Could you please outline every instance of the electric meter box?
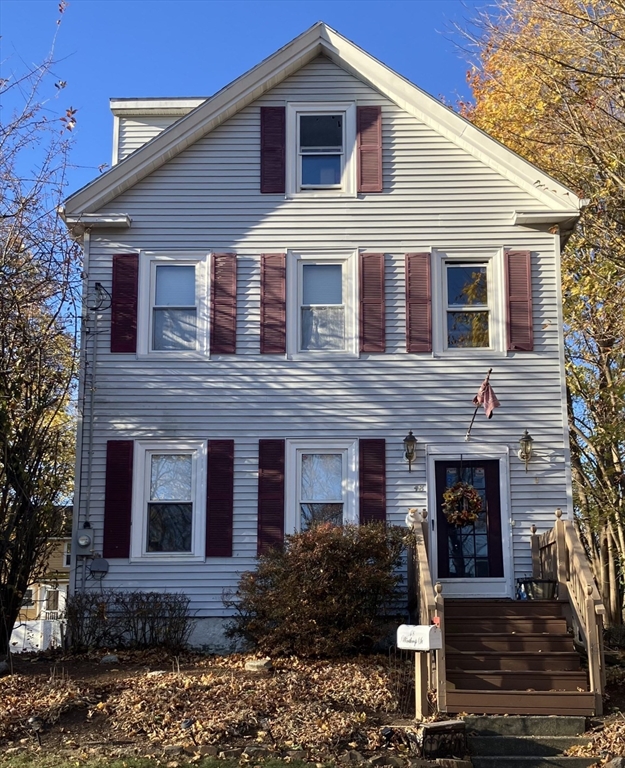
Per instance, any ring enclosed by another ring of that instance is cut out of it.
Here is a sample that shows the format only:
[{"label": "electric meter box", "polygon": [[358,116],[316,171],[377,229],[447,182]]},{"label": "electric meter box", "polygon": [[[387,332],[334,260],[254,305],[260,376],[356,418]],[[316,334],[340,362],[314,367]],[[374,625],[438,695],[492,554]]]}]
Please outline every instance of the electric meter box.
[{"label": "electric meter box", "polygon": [[91,528],[81,528],[74,535],[72,543],[72,554],[75,554],[79,556],[83,556],[90,555],[93,549],[93,532]]},{"label": "electric meter box", "polygon": [[397,630],[397,647],[401,649],[417,651],[424,651],[439,650],[443,648],[442,639],[442,634],[440,628],[434,625],[404,625],[399,626]]}]

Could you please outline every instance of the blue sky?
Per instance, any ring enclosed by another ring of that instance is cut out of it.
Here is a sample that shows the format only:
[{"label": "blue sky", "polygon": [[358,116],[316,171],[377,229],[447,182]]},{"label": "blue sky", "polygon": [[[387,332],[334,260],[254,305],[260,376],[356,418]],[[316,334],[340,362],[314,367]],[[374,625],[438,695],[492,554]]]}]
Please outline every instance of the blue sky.
[{"label": "blue sky", "polygon": [[[56,45],[54,75],[68,84],[49,105],[61,114],[70,106],[77,109],[76,144],[69,179],[68,194],[98,175],[97,167],[111,160],[112,120],[108,101],[110,97],[176,96],[209,96],[321,19],[380,60],[433,95],[455,104],[459,96],[468,96],[465,77],[468,66],[455,42],[462,42],[453,32],[454,21],[464,27],[483,2],[464,0],[256,0],[71,0],[63,14]],[[0,0],[3,78],[23,68],[23,62],[40,62],[49,50],[58,17],[58,0]]]}]

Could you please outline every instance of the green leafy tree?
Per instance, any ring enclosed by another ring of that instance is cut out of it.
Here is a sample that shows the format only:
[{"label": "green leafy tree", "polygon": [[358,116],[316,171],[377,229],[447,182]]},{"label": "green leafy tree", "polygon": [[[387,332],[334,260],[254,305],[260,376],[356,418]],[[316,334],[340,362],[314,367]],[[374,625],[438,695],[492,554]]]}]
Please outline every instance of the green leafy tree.
[{"label": "green leafy tree", "polygon": [[0,98],[3,108],[0,130],[0,641],[0,657],[9,651],[10,637],[26,588],[45,572],[51,537],[58,536],[63,526],[63,509],[71,500],[75,425],[71,408],[77,358],[76,332],[80,253],[57,214],[62,201],[75,112],[72,108],[55,117],[52,97],[65,86],[52,78],[52,52],[41,65],[0,80]]}]

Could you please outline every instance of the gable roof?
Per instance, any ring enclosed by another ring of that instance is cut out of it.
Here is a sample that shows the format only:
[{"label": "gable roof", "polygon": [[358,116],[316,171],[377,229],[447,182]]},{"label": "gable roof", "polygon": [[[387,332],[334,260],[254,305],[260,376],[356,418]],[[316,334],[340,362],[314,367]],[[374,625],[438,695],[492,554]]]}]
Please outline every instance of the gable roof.
[{"label": "gable roof", "polygon": [[66,199],[64,214],[69,218],[95,212],[174,157],[272,88],[321,54],[368,84],[419,120],[502,175],[534,197],[538,203],[557,214],[575,217],[583,202],[570,190],[485,133],[430,95],[380,62],[322,22],[318,22],[298,37],[215,94],[112,168]]}]

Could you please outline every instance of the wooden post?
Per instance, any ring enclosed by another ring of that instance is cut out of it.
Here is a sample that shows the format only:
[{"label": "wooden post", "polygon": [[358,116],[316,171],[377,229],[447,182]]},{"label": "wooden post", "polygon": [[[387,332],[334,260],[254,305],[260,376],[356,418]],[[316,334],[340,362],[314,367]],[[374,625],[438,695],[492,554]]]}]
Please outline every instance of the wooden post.
[{"label": "wooden post", "polygon": [[592,585],[587,585],[587,595],[585,601],[586,634],[589,675],[590,689],[595,695],[595,715],[602,715],[602,675],[600,659],[600,652],[598,628],[593,595],[594,590]]},{"label": "wooden post", "polygon": [[538,579],[542,578],[542,569],[540,559],[539,539],[536,526],[533,524],[531,527],[531,534],[530,539],[531,545],[532,567],[532,574],[533,578]]},{"label": "wooden post", "polygon": [[439,620],[439,625],[442,637],[442,649],[436,652],[437,698],[437,707],[439,712],[446,713],[447,709],[446,700],[446,667],[445,644],[444,605],[444,599],[442,595],[442,584],[438,581],[435,586],[436,598],[435,596],[436,615]]},{"label": "wooden post", "polygon": [[428,697],[428,657],[428,653],[416,651],[415,654],[415,720],[422,720],[429,716]]},{"label": "wooden post", "polygon": [[555,512],[556,517],[555,530],[556,562],[556,570],[558,585],[558,601],[568,601],[568,592],[567,583],[568,579],[567,566],[567,550],[566,545],[565,522],[562,518],[562,510],[558,507]]}]

